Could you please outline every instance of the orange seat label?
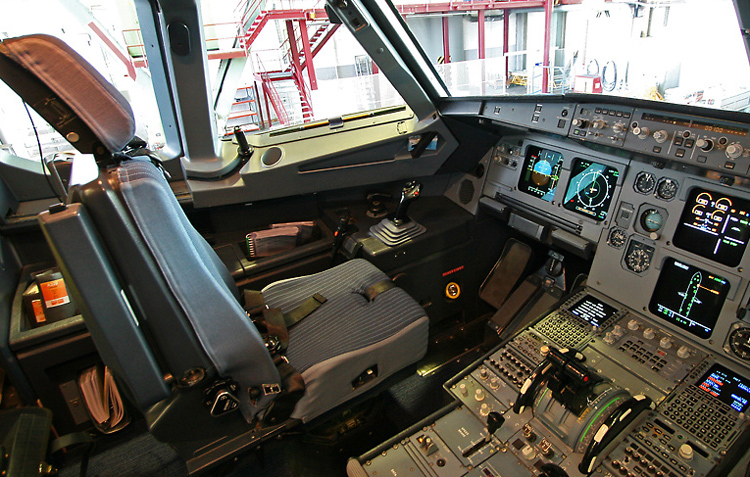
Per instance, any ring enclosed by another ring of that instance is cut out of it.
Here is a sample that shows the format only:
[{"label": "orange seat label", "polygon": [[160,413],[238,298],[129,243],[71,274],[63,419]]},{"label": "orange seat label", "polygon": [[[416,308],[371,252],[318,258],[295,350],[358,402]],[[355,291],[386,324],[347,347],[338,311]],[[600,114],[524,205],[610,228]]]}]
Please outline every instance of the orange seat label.
[{"label": "orange seat label", "polygon": [[45,308],[51,308],[71,303],[63,278],[41,283],[40,288],[44,301]]}]

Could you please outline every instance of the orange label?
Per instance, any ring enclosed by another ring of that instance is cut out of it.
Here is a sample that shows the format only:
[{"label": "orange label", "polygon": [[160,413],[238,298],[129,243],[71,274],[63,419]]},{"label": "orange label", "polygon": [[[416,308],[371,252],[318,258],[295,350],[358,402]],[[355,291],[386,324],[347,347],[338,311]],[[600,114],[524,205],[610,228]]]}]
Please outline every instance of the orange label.
[{"label": "orange label", "polygon": [[42,323],[46,322],[46,319],[42,305],[41,300],[37,299],[31,302],[32,307],[36,323]]},{"label": "orange label", "polygon": [[46,308],[52,308],[70,303],[70,299],[67,292],[63,278],[41,283],[40,286],[41,292],[44,299],[44,304]]}]

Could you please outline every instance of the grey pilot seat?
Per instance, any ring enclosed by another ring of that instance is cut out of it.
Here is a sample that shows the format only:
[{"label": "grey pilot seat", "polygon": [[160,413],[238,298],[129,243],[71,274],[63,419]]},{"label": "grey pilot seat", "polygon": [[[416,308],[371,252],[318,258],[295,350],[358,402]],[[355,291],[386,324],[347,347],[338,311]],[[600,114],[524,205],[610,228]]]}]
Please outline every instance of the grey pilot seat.
[{"label": "grey pilot seat", "polygon": [[[324,298],[310,313],[289,328],[284,354],[268,351],[269,334],[262,335],[241,303],[242,296],[231,276],[205,239],[193,228],[174,195],[158,161],[132,140],[135,128],[132,111],[125,99],[74,51],[58,39],[42,34],[3,40],[0,44],[0,77],[82,153],[93,154],[99,167],[91,179],[71,188],[66,202],[40,214],[39,222],[101,356],[132,403],[145,415],[151,434],[174,447],[187,463],[189,472],[200,471],[248,449],[298,423],[307,423],[375,387],[388,377],[421,359],[427,348],[428,318],[418,303],[369,262],[358,258],[319,273],[275,282],[261,291],[262,310],[278,310],[282,316],[293,315],[313,297]],[[289,385],[289,374],[302,378],[304,388]]]}]

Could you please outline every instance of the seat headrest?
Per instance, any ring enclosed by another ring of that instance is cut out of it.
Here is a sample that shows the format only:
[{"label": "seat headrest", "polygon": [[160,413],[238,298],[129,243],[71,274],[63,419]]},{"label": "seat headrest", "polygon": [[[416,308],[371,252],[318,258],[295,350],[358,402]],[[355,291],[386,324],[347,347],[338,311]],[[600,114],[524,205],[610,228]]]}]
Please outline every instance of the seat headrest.
[{"label": "seat headrest", "polygon": [[[135,123],[132,110],[126,99],[90,64],[60,39],[49,35],[37,34],[3,40],[0,44],[0,54],[20,66],[22,71],[5,62],[0,64],[0,77],[80,151],[86,153],[97,153],[91,147],[90,141],[86,141],[87,136],[93,136],[110,152],[118,152],[134,137]],[[27,78],[21,78],[26,72],[49,88],[40,94],[39,82],[32,82],[31,87]],[[81,121],[88,131],[70,130],[77,121],[80,130]],[[65,107],[61,108],[58,101],[63,101]],[[50,92],[58,98],[48,97]]]}]

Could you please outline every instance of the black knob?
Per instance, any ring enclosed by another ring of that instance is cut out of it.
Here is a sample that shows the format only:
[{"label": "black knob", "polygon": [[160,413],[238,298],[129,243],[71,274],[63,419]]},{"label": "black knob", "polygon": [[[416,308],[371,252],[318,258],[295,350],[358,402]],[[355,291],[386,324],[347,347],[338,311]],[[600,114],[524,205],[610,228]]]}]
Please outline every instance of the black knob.
[{"label": "black knob", "polygon": [[542,475],[546,477],[569,477],[566,471],[557,465],[552,463],[548,463],[541,466]]},{"label": "black knob", "polygon": [[238,409],[240,402],[238,396],[239,385],[231,379],[225,379],[221,379],[215,382],[204,391],[204,406],[208,408],[212,416],[219,416],[233,411]]},{"label": "black knob", "polygon": [[421,188],[421,184],[415,181],[410,181],[404,185],[401,192],[401,196],[397,211],[395,216],[392,220],[396,225],[400,225],[409,221],[408,215],[407,214],[409,205],[420,196]]},{"label": "black knob", "polygon": [[487,428],[490,435],[494,434],[504,423],[505,419],[503,415],[495,411],[493,411],[488,414],[487,419]]}]

